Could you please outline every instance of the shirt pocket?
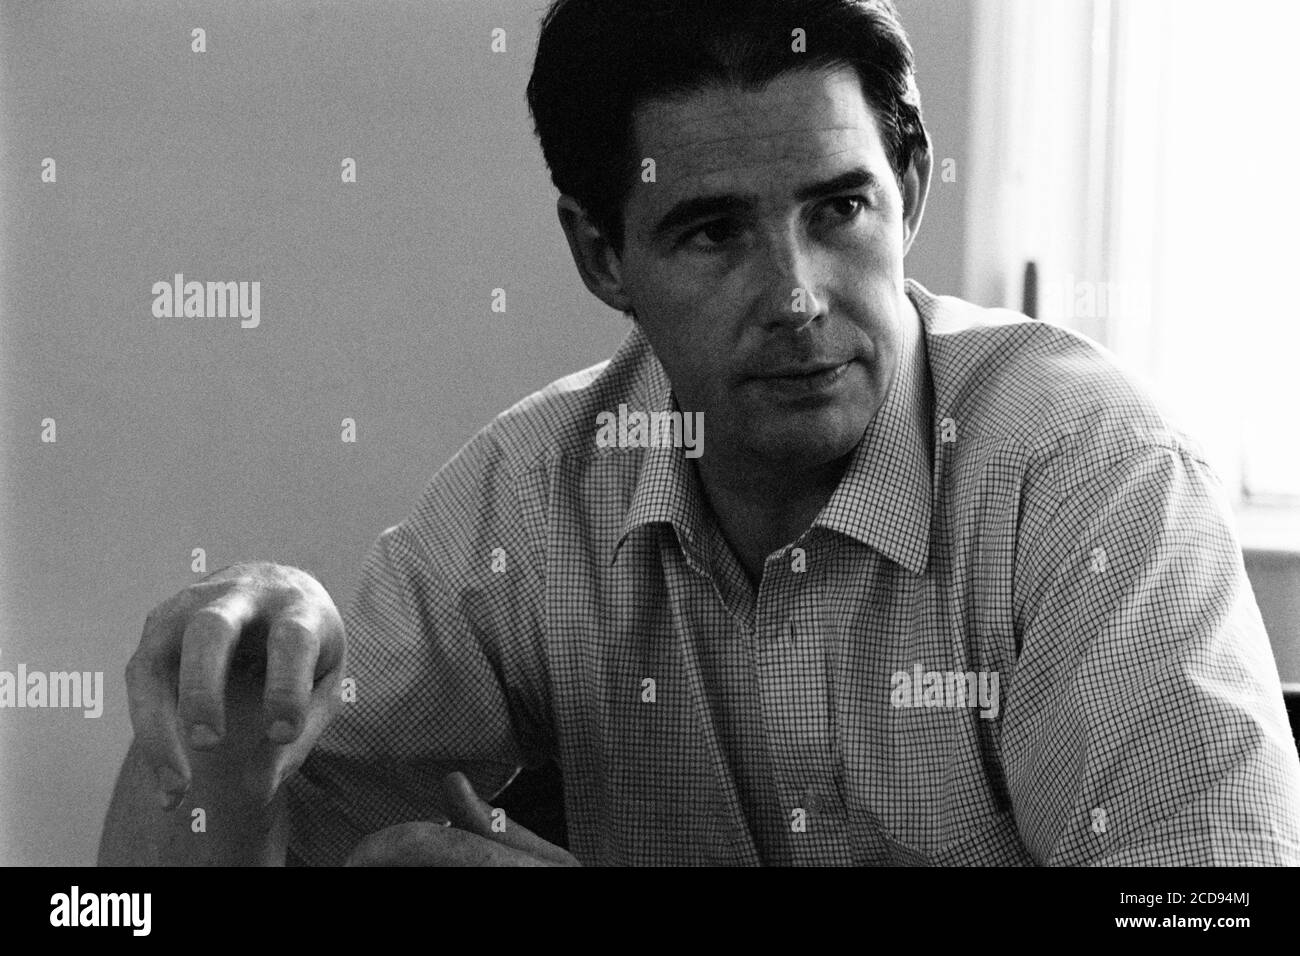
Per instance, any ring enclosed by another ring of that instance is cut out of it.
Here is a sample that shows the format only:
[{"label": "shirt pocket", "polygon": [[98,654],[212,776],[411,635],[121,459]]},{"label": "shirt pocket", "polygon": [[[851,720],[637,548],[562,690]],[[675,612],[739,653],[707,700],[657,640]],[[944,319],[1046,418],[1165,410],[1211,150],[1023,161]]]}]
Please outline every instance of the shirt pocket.
[{"label": "shirt pocket", "polygon": [[976,825],[935,850],[930,851],[902,841],[886,830],[881,830],[881,838],[888,848],[893,866],[1030,866],[1037,865],[1024,846],[1017,829],[1014,816],[1010,811],[982,817]]}]

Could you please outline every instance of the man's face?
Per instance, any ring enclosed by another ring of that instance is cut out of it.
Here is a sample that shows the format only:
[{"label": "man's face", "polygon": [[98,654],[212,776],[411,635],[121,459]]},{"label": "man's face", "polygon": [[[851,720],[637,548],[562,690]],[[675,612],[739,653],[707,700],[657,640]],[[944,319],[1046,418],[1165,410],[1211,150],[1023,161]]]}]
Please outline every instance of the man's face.
[{"label": "man's face", "polygon": [[704,411],[709,453],[756,465],[816,467],[850,454],[883,401],[897,367],[900,325],[908,305],[903,289],[903,201],[877,126],[854,71],[847,69],[786,73],[760,89],[711,86],[680,98],[649,101],[633,114],[638,156],[655,160],[655,182],[638,181],[625,206],[625,244],[620,260],[623,290],[671,381],[683,411]]}]

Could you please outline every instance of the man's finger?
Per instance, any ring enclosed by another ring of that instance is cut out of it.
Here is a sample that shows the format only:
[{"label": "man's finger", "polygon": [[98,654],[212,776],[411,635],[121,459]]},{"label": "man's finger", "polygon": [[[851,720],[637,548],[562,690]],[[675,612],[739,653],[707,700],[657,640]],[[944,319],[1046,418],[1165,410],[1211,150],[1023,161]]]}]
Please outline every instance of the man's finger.
[{"label": "man's finger", "polygon": [[265,686],[263,705],[267,737],[275,744],[288,744],[297,739],[304,725],[313,687],[321,644],[312,621],[306,614],[287,612],[278,615],[272,623],[267,637]]},{"label": "man's finger", "polygon": [[247,595],[237,590],[214,599],[191,614],[184,630],[178,681],[179,713],[186,739],[194,749],[209,750],[216,746],[225,732],[225,695],[230,662],[243,629],[253,616],[255,602]]},{"label": "man's finger", "polygon": [[450,867],[513,866],[550,866],[555,864],[466,831],[434,823],[412,822],[387,828],[362,839],[345,864],[349,866],[427,866]]},{"label": "man's finger", "polygon": [[467,777],[462,772],[452,772],[443,779],[446,812],[453,826],[559,865],[574,866],[580,865],[576,859],[564,849],[548,842],[505,816],[504,810],[493,807],[477,795]]},{"label": "man's finger", "polygon": [[478,797],[467,777],[461,772],[457,771],[449,774],[441,781],[445,798],[445,809],[452,826],[489,838],[494,838],[492,827],[492,807]]},{"label": "man's finger", "polygon": [[320,736],[337,711],[341,677],[337,673],[326,677],[314,691],[296,738],[287,745],[276,744],[262,735],[258,741],[256,756],[248,761],[242,781],[245,793],[268,804],[286,780],[302,766]]},{"label": "man's finger", "polygon": [[178,733],[175,683],[159,674],[153,658],[145,654],[145,641],[129,661],[126,670],[130,719],[143,759],[152,771],[160,805],[166,810],[175,809],[190,787],[191,771],[188,759]]}]

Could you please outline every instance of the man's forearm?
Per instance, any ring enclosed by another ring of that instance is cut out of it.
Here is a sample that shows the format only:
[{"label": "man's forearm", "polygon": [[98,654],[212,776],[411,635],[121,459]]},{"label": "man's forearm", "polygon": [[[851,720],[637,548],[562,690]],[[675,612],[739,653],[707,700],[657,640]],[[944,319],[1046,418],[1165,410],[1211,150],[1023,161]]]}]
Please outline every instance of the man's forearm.
[{"label": "man's forearm", "polygon": [[288,818],[283,789],[267,807],[230,794],[239,792],[228,780],[215,779],[196,765],[192,788],[178,807],[166,812],[160,806],[153,776],[134,742],[121,769],[106,819],[97,861],[99,866],[222,866],[284,866],[288,832]]}]

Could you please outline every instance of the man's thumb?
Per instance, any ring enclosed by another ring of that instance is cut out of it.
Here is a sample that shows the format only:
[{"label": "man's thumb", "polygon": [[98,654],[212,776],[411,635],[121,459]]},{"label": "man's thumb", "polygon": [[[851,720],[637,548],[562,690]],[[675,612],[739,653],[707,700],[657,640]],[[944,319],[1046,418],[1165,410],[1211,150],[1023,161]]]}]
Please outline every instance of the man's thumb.
[{"label": "man's thumb", "polygon": [[445,810],[452,826],[488,838],[492,837],[491,815],[492,809],[488,803],[479,798],[469,780],[463,773],[458,771],[449,774],[443,779],[442,784],[445,800]]}]

